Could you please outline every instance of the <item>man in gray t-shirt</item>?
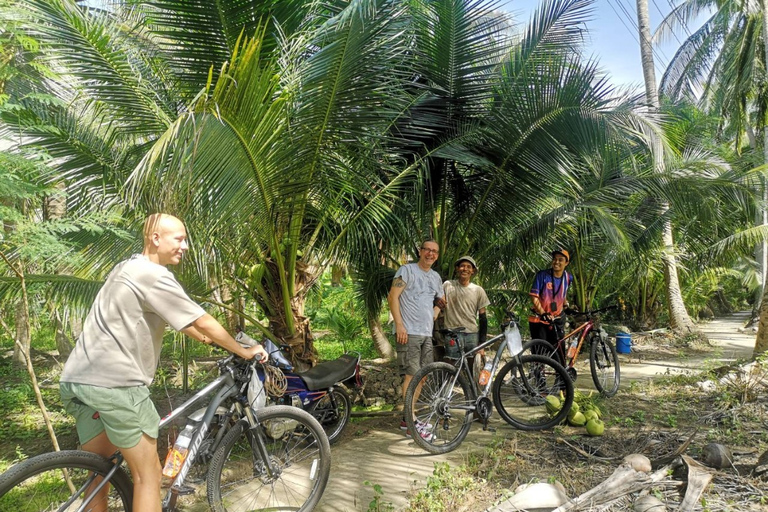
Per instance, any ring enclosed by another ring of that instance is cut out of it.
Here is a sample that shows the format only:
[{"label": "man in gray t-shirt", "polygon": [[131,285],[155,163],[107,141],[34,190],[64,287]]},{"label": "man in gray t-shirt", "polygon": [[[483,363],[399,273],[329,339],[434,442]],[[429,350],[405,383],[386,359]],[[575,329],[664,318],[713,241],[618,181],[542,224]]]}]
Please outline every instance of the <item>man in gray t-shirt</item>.
[{"label": "man in gray t-shirt", "polygon": [[[421,244],[418,262],[404,265],[397,272],[388,296],[388,301],[395,325],[398,361],[403,381],[402,395],[405,399],[406,390],[414,374],[424,365],[433,362],[432,332],[435,315],[435,306],[444,307],[444,295],[441,278],[431,267],[437,260],[439,253],[439,246],[434,240],[428,240]],[[407,430],[404,418],[400,429]]]},{"label": "man in gray t-shirt", "polygon": [[[84,323],[83,331],[66,363],[60,380],[62,402],[69,413],[75,416],[78,434],[83,450],[109,457],[119,448],[129,466],[134,482],[133,510],[145,512],[160,512],[161,469],[157,452],[157,442],[159,417],[151,401],[148,388],[154,377],[159,361],[163,334],[166,325],[204,343],[214,343],[244,358],[266,360],[268,355],[262,346],[242,348],[217,321],[189,298],[166,266],[179,264],[188,248],[186,230],[181,220],[166,214],[153,214],[148,217],[144,226],[144,248],[142,253],[120,263],[113,269],[99,293]],[[105,497],[97,496],[94,505],[98,508]]]}]

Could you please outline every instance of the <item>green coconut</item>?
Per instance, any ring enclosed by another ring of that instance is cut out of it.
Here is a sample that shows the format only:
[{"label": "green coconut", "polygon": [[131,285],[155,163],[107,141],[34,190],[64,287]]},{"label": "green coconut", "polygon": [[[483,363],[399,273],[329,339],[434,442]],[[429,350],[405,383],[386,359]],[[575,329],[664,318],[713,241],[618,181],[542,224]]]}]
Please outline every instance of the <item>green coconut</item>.
[{"label": "green coconut", "polygon": [[585,418],[583,413],[578,411],[574,414],[569,416],[568,421],[570,425],[575,426],[584,426],[587,422],[586,418]]},{"label": "green coconut", "polygon": [[599,408],[595,405],[590,403],[584,407],[585,410],[589,410],[594,411],[598,418],[602,418],[602,413]]},{"label": "green coconut", "polygon": [[586,422],[586,429],[587,433],[591,436],[602,436],[604,432],[604,424],[599,418],[595,418]]},{"label": "green coconut", "polygon": [[548,395],[546,398],[546,409],[548,413],[553,414],[557,413],[561,409],[562,405],[560,401],[557,396],[553,395]]},{"label": "green coconut", "polygon": [[597,414],[594,410],[588,409],[587,410],[583,412],[585,419],[586,417],[587,422],[593,419],[599,419],[598,415]]}]

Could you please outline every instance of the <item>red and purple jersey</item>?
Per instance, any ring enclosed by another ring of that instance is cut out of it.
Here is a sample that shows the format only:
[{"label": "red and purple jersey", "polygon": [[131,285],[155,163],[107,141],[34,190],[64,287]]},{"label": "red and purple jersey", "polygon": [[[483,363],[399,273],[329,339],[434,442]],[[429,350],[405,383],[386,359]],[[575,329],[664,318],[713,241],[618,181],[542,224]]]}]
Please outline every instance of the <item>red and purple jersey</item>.
[{"label": "red and purple jersey", "polygon": [[[565,271],[561,277],[555,277],[551,269],[539,271],[536,275],[529,295],[538,298],[546,314],[550,313],[554,316],[559,316],[563,310],[568,290],[573,281],[573,276]],[[542,322],[538,316],[533,315],[529,317],[529,322]]]}]

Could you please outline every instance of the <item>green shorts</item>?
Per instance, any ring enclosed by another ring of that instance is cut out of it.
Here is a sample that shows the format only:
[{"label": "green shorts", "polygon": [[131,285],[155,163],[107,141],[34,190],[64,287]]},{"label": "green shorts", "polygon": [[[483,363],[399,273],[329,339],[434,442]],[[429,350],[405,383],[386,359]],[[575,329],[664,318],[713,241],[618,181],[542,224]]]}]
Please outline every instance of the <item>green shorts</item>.
[{"label": "green shorts", "polygon": [[119,448],[130,448],[136,446],[144,433],[157,440],[160,418],[150,397],[149,390],[146,386],[108,388],[77,383],[60,382],[61,399],[66,411],[75,417],[78,436],[81,444],[85,444],[104,431],[112,444]]}]

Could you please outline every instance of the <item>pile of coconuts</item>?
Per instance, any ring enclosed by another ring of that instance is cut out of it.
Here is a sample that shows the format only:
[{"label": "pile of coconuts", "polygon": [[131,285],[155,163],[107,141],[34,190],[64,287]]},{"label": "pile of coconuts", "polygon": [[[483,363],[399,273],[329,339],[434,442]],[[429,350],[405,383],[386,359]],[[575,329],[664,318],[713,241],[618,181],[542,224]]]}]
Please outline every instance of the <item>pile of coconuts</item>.
[{"label": "pile of coconuts", "polygon": [[[602,436],[604,432],[604,424],[602,420],[602,413],[599,408],[592,400],[592,394],[585,396],[577,391],[570,410],[567,416],[567,421],[571,426],[578,427],[585,427],[587,434],[591,436]],[[549,414],[554,417],[562,409],[562,400],[555,395],[548,395],[546,398],[547,402],[546,407]]]}]

